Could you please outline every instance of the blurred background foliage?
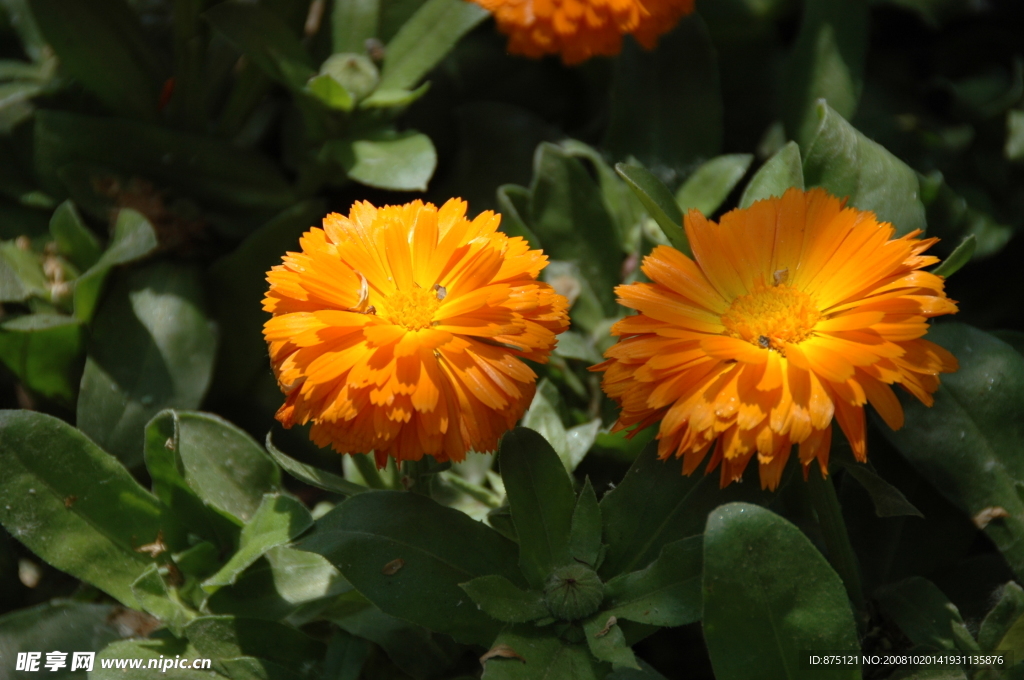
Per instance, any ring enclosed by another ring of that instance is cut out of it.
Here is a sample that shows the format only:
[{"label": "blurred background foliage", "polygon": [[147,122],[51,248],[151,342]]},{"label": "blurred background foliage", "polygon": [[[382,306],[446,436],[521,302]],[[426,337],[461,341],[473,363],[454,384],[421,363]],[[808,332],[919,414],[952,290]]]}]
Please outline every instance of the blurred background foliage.
[{"label": "blurred background foliage", "polygon": [[[612,288],[640,277],[638,263],[659,242],[688,248],[678,224],[691,207],[712,217],[793,186],[820,185],[908,231],[920,228],[941,239],[934,252],[964,265],[947,286],[962,312],[934,335],[959,356],[964,370],[946,379],[935,409],[908,405],[908,428],[884,438],[872,428],[870,468],[854,467],[837,442],[835,478],[866,595],[857,632],[864,650],[1022,650],[1024,596],[1012,582],[1024,572],[1024,417],[1024,272],[1019,231],[1024,222],[1024,5],[1013,0],[705,0],[649,53],[628,39],[620,56],[566,68],[556,59],[512,58],[484,10],[462,0],[0,0],[0,406],[51,415],[78,428],[24,418],[5,421],[0,461],[29,467],[53,492],[50,522],[76,503],[66,456],[99,461],[79,478],[100,484],[105,469],[141,508],[137,528],[103,510],[75,510],[122,548],[158,524],[173,560],[141,560],[133,542],[124,573],[103,575],[32,538],[45,526],[39,514],[7,513],[0,535],[0,652],[49,648],[103,649],[108,642],[152,632],[154,616],[166,625],[149,646],[118,641],[107,655],[197,654],[223,659],[217,672],[227,677],[309,677],[309,659],[330,678],[478,678],[479,640],[464,638],[351,585],[323,558],[289,544],[358,485],[400,489],[402,472],[318,451],[301,430],[272,432],[276,446],[261,447],[281,400],[260,334],[265,272],[329,211],[347,212],[355,199],[381,204],[463,197],[472,211],[499,210],[505,232],[525,237],[552,258],[544,277],[572,302],[572,329],[563,335],[522,424],[541,433],[578,484],[588,475],[598,498],[618,483],[655,432],[629,439],[607,433],[616,411],[587,369],[610,344],[609,325],[623,314]],[[616,670],[609,678],[711,678],[756,677],[754,667],[728,667],[730,620],[701,624],[681,614],[672,627],[633,633],[642,671]],[[490,457],[474,455],[432,481],[435,498],[514,537],[505,486]],[[821,545],[806,499],[790,485],[767,499],[750,482],[745,490],[690,498],[698,535],[712,510],[719,543],[705,545],[705,560],[728,560],[729,512],[714,509],[729,499],[768,505]],[[223,618],[193,619],[196,611],[264,619],[228,652]],[[781,555],[777,577],[802,579],[798,564]],[[0,501],[23,503],[25,490],[0,483]],[[30,466],[15,444],[43,447]],[[133,474],[114,472],[105,450]],[[261,658],[260,676],[240,659]],[[986,669],[970,669],[973,678],[999,677]],[[797,553],[807,546],[780,529]],[[202,542],[185,540],[203,526]]]}]

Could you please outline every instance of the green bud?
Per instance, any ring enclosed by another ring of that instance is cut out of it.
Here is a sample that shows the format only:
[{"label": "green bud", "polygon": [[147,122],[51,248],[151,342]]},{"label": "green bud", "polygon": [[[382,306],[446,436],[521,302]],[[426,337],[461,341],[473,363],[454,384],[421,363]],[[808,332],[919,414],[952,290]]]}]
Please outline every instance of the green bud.
[{"label": "green bud", "polygon": [[597,611],[604,597],[602,582],[594,571],[581,564],[574,564],[557,569],[548,580],[545,590],[545,602],[552,614],[560,619],[572,621],[583,618]]},{"label": "green bud", "polygon": [[360,54],[345,53],[331,55],[322,65],[320,71],[320,75],[329,75],[346,89],[357,100],[362,99],[376,88],[379,81],[379,73],[377,68],[370,59]]}]

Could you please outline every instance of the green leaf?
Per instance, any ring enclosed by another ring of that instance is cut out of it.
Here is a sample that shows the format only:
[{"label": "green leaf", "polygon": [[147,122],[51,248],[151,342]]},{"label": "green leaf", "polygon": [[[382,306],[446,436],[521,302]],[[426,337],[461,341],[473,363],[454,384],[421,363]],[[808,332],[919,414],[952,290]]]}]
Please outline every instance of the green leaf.
[{"label": "green leaf", "polygon": [[[203,654],[183,640],[165,636],[116,642],[108,646],[96,657],[93,670],[89,675],[90,680],[124,680],[126,673],[125,667],[116,667],[118,662],[129,663],[131,659],[143,659],[142,667],[131,671],[131,680],[210,680],[218,677],[209,670],[162,668],[164,658],[170,662],[179,657],[191,661],[203,658]],[[104,659],[111,664],[111,668],[103,668]],[[149,663],[154,663],[154,667],[148,667]]]},{"label": "green leaf", "polygon": [[332,565],[322,556],[284,546],[278,546],[270,549],[257,561],[242,573],[232,585],[221,587],[207,599],[205,607],[212,613],[279,621],[302,612],[307,607],[318,607],[319,602],[326,602],[339,595],[351,591],[352,587]]},{"label": "green leaf", "polygon": [[967,631],[959,611],[931,581],[917,576],[880,588],[874,595],[883,612],[893,620],[913,643],[950,651],[959,649],[965,652],[977,651],[978,647]]},{"label": "green leaf", "polygon": [[1007,112],[1007,131],[1004,152],[1006,158],[1012,161],[1017,161],[1024,160],[1024,111],[1020,110],[1011,110]]},{"label": "green leaf", "polygon": [[332,4],[331,17],[332,49],[333,53],[361,53],[365,51],[366,40],[377,37],[380,11],[380,0],[335,0]]},{"label": "green leaf", "polygon": [[[960,363],[959,371],[943,376],[933,407],[927,408],[915,399],[901,398],[906,417],[906,427],[894,432],[882,427],[884,433],[920,474],[953,504],[974,519],[999,549],[1017,576],[1024,575],[1024,503],[1019,492],[1024,484],[1024,417],[1020,414],[1024,400],[1024,358],[1009,345],[978,329],[957,322],[934,325],[926,338],[950,350]],[[996,507],[1005,510],[1006,516],[987,517]]]},{"label": "green leaf", "polygon": [[569,542],[575,499],[571,481],[557,455],[544,438],[534,431],[524,428],[517,428],[503,435],[500,445],[499,464],[519,542],[519,565],[528,582],[535,588],[543,588],[549,576],[555,568],[573,562],[569,550]]},{"label": "green leaf", "polygon": [[330,108],[345,111],[350,111],[355,107],[355,102],[351,93],[339,81],[329,74],[321,74],[310,79],[307,86],[309,92]]},{"label": "green leaf", "polygon": [[60,59],[61,67],[113,112],[149,119],[156,118],[161,88],[168,74],[163,65],[165,59],[155,48],[155,43],[143,31],[136,13],[122,0],[97,0],[84,3],[65,0],[30,0],[32,14],[45,38]]},{"label": "green leaf", "polygon": [[683,226],[683,213],[667,186],[643,167],[621,163],[615,165],[616,171],[633,191],[650,216],[655,220],[673,247],[687,254],[692,254]]},{"label": "green leaf", "polygon": [[[19,652],[43,652],[39,669],[45,673],[45,651],[55,650],[89,652],[98,652],[109,643],[120,638],[117,628],[110,621],[117,611],[116,606],[105,604],[95,604],[62,600],[53,601],[0,615],[0,658],[14,678],[22,675],[13,669]],[[62,676],[78,678],[85,677],[83,672]],[[67,659],[70,669],[72,657],[70,653]]]},{"label": "green leaf", "polygon": [[871,498],[874,505],[876,516],[883,517],[913,516],[924,518],[924,514],[908,501],[901,491],[877,474],[867,465],[857,462],[848,463],[842,462],[843,468],[847,473],[861,485]]},{"label": "green leaf", "polygon": [[602,680],[608,675],[609,665],[597,661],[585,646],[570,644],[552,633],[550,628],[539,629],[528,626],[518,626],[501,633],[494,642],[493,648],[513,651],[519,657],[494,656],[485,660],[482,680],[555,680]]},{"label": "green leaf", "polygon": [[372,645],[367,641],[341,630],[335,630],[329,643],[325,663],[324,677],[334,680],[359,680],[364,665],[372,652]]},{"label": "green leaf", "polygon": [[606,612],[602,611],[588,619],[583,626],[586,639],[590,651],[596,658],[613,664],[614,668],[625,667],[637,670],[641,669],[632,651],[626,641],[623,631],[617,624],[615,617]]},{"label": "green leaf", "polygon": [[408,131],[389,137],[331,142],[324,146],[325,152],[342,166],[350,179],[368,186],[384,189],[407,191],[422,191],[426,189],[437,163],[437,155],[430,138],[420,133]]},{"label": "green leaf", "polygon": [[604,495],[600,504],[604,526],[604,540],[609,550],[599,573],[606,578],[642,569],[657,559],[665,545],[701,533],[709,512],[722,503],[738,500],[756,501],[766,497],[755,481],[749,485],[734,484],[724,489],[719,488],[718,475],[701,477],[699,470],[691,476],[681,474],[682,463],[680,459],[659,460],[657,453],[658,441],[652,441],[637,458],[619,485]]},{"label": "green leaf", "polygon": [[526,187],[510,184],[498,186],[496,193],[497,211],[501,214],[502,218],[500,229],[510,237],[523,237],[533,249],[541,248],[540,240],[532,231],[526,222],[530,216],[529,208],[531,193]]},{"label": "green leaf", "polygon": [[1000,223],[987,213],[973,208],[966,199],[954,192],[945,181],[941,172],[934,171],[926,175],[919,175],[922,197],[925,206],[930,236],[935,236],[950,244],[959,240],[972,237],[976,239],[976,249],[972,257],[979,258],[990,256],[1002,250],[1015,233],[1014,227]]},{"label": "green leaf", "polygon": [[699,535],[665,545],[657,559],[644,569],[615,577],[607,583],[605,589],[606,599],[603,609],[610,615],[642,623],[671,627],[688,624],[700,619],[702,606],[701,585],[703,558],[703,539]]},{"label": "green leaf", "polygon": [[49,298],[49,288],[47,279],[43,272],[39,257],[31,251],[22,249],[13,242],[0,243],[0,302],[22,302],[31,297]]},{"label": "green leaf", "polygon": [[478,607],[492,617],[502,622],[523,623],[550,616],[542,593],[535,590],[525,591],[503,576],[493,574],[479,577],[459,585]]},{"label": "green leaf", "polygon": [[0,323],[0,358],[23,383],[33,391],[48,398],[57,399],[69,404],[73,402],[77,389],[83,358],[83,328],[75,318],[53,314],[33,314],[17,317]]},{"label": "green leaf", "polygon": [[789,59],[781,90],[783,118],[788,136],[805,145],[814,137],[818,122],[815,110],[820,100],[825,100],[831,108],[845,119],[850,119],[855,112],[863,84],[864,65],[868,39],[868,4],[860,0],[810,0],[805,2],[801,27]]},{"label": "green leaf", "polygon": [[83,272],[93,266],[101,256],[101,250],[100,245],[95,235],[83,222],[74,204],[69,201],[64,201],[54,212],[49,225],[50,232],[57,244],[58,252],[69,260]]},{"label": "green leaf", "polygon": [[885,148],[863,135],[824,102],[818,102],[815,109],[818,120],[817,130],[811,142],[804,147],[804,176],[807,187],[820,186],[839,198],[848,197],[850,205],[860,209],[873,211],[879,220],[892,223],[898,236],[927,227],[924,208],[920,198],[921,189],[915,172]]},{"label": "green leaf", "polygon": [[569,551],[573,559],[596,569],[600,565],[602,532],[601,511],[592,485],[588,476],[579,494],[573,513],[569,538]]},{"label": "green leaf", "polygon": [[151,180],[160,186],[196,200],[205,206],[230,212],[238,210],[279,211],[296,202],[293,189],[274,163],[258,152],[240,148],[229,141],[173,130],[165,127],[121,119],[93,117],[49,110],[38,112],[35,117],[35,143],[36,165],[42,180],[52,193],[59,194],[64,190],[60,171],[70,166],[100,167]]},{"label": "green leaf", "polygon": [[655,670],[642,659],[638,659],[641,669],[637,670],[628,668],[619,668],[614,670],[605,680],[667,680],[663,675]]},{"label": "green leaf", "polygon": [[772,197],[778,197],[783,195],[788,188],[795,187],[804,190],[804,181],[803,166],[799,146],[794,142],[790,141],[778,151],[759,168],[745,188],[738,205],[741,208],[746,208],[757,201]]},{"label": "green leaf", "polygon": [[[158,415],[146,430],[146,463],[162,471],[159,476],[154,472],[154,491],[162,498],[173,498],[171,486],[186,485],[207,507],[236,524],[250,521],[264,501],[264,495],[278,490],[281,484],[280,471],[262,448],[245,432],[220,417],[207,413],[167,410]],[[233,540],[235,535],[232,527],[221,520],[216,534],[222,541],[225,533]]]},{"label": "green leaf", "polygon": [[551,259],[573,262],[598,295],[606,316],[614,316],[618,310],[612,290],[620,280],[622,253],[620,249],[608,246],[617,241],[615,226],[603,203],[601,191],[580,162],[557,146],[547,143],[538,146],[534,161],[534,171],[527,223],[532,231],[539,239]]},{"label": "green leaf", "polygon": [[486,10],[477,5],[459,0],[427,0],[402,27],[388,44],[379,89],[384,90],[411,89],[448,54],[461,37],[489,16]]},{"label": "green leaf", "polygon": [[[998,600],[990,612],[986,615],[979,628],[977,639],[980,649],[986,652],[1004,649],[1015,651],[1019,648],[1024,647],[1024,637],[1014,640],[1008,638],[1008,634],[1017,628],[1017,624],[1024,615],[1024,590],[1017,584],[1011,581],[1000,587]],[[1024,626],[1021,626],[1021,632],[1024,632]]]},{"label": "green leaf", "polygon": [[218,660],[235,659],[245,657],[268,661],[276,665],[305,670],[301,675],[310,675],[310,660],[322,660],[326,653],[325,645],[292,627],[268,621],[227,616],[205,616],[194,619],[187,627],[185,633],[189,641],[203,657]]},{"label": "green leaf", "polygon": [[305,483],[320,489],[345,496],[349,496],[368,491],[367,487],[349,481],[342,477],[326,471],[307,465],[288,456],[274,446],[269,432],[266,441],[266,449],[277,464],[297,479]]},{"label": "green leaf", "polygon": [[280,84],[297,90],[302,88],[315,73],[308,53],[300,40],[273,11],[260,5],[240,2],[223,2],[206,11],[203,16],[232,46],[248,58],[268,76]]},{"label": "green leaf", "polygon": [[0,523],[16,538],[51,565],[101,589],[131,608],[138,606],[129,586],[153,563],[152,558],[134,549],[164,536],[169,545],[181,540],[181,533],[158,500],[142,488],[116,459],[104,452],[79,431],[55,417],[29,411],[1,411],[0,416],[0,512]]},{"label": "green leaf", "polygon": [[[801,667],[801,656],[808,650],[841,650],[859,653],[857,633],[844,585],[819,551],[799,529],[771,511],[745,503],[730,503],[715,510],[708,519],[704,538],[703,631],[717,680],[748,680],[753,677],[765,680],[802,678],[807,674]],[[815,678],[861,678],[860,665],[825,667],[815,670]]]},{"label": "green leaf", "polygon": [[117,283],[101,306],[95,320],[78,402],[77,423],[84,433],[132,467],[142,461],[145,424],[163,408],[193,409],[198,407],[209,383],[216,343],[215,328],[205,315],[198,271],[164,262],[133,270]]},{"label": "green leaf", "polygon": [[977,240],[975,235],[971,234],[965,238],[943,262],[932,270],[932,273],[947,279],[968,263],[976,250]]},{"label": "green leaf", "polygon": [[467,604],[467,597],[458,585],[487,574],[503,575],[514,583],[524,584],[516,565],[516,545],[498,533],[456,510],[443,507],[422,495],[400,492],[380,491],[353,496],[318,521],[312,534],[301,542],[298,547],[325,556],[364,595],[386,613],[452,636],[457,640],[475,644],[490,645],[500,625],[481,611]]},{"label": "green leaf", "polygon": [[197,616],[196,612],[185,606],[178,598],[176,591],[170,590],[161,575],[157,565],[153,563],[131,586],[131,590],[140,608],[160,620],[171,632],[180,637],[185,626]]},{"label": "green leaf", "polygon": [[719,153],[723,135],[723,109],[715,50],[705,25],[696,13],[682,20],[672,32],[660,38],[657,50],[649,51],[628,40],[616,62],[612,91],[611,116],[603,145],[617,158],[636,157],[644,166],[658,170],[681,170],[699,159],[709,158]]},{"label": "green leaf", "polygon": [[675,194],[675,201],[683,214],[694,208],[706,216],[710,216],[721,206],[732,191],[745,175],[753,159],[752,154],[731,154],[716,157],[699,166]]},{"label": "green leaf", "polygon": [[276,494],[265,494],[261,504],[241,531],[238,550],[218,572],[203,583],[203,588],[209,592],[218,587],[235,583],[241,573],[272,548],[282,545],[296,538],[313,525],[313,520],[308,510],[298,501],[288,496]]}]

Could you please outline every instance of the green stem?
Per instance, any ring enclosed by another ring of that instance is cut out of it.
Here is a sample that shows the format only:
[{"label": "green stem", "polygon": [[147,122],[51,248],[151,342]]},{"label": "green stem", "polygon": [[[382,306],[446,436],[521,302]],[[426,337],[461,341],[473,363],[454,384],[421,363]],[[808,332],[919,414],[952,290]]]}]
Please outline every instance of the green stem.
[{"label": "green stem", "polygon": [[367,486],[374,489],[388,489],[387,485],[383,481],[372,457],[373,454],[357,454],[352,456],[353,461],[360,474],[363,478]]},{"label": "green stem", "polygon": [[493,509],[501,506],[501,500],[496,494],[482,486],[471,482],[453,472],[442,472],[441,475],[447,483],[478,501]]},{"label": "green stem", "polygon": [[808,495],[816,514],[829,561],[842,580],[854,608],[859,628],[863,628],[867,621],[867,610],[858,569],[857,559],[852,547],[832,479],[824,479],[817,469],[811,469],[807,483]]}]

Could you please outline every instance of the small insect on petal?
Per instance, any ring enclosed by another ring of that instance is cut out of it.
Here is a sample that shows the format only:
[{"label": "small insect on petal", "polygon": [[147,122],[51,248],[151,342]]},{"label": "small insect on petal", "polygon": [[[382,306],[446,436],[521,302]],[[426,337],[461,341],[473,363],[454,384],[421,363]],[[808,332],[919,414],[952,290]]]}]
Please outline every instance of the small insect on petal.
[{"label": "small insect on petal", "polygon": [[788,267],[780,270],[775,271],[773,275],[774,285],[776,286],[784,284],[788,281],[789,275],[789,271]]},{"label": "small insect on petal", "polygon": [[768,349],[771,345],[771,339],[764,335],[760,335],[758,339],[758,343],[760,347]]},{"label": "small insect on petal", "polygon": [[387,576],[390,576],[395,574],[403,568],[405,563],[403,559],[399,558],[389,562],[382,568],[381,573]]},{"label": "small insect on petal", "polygon": [[438,284],[434,284],[432,289],[436,292],[437,300],[444,300],[447,294],[446,288]]}]

